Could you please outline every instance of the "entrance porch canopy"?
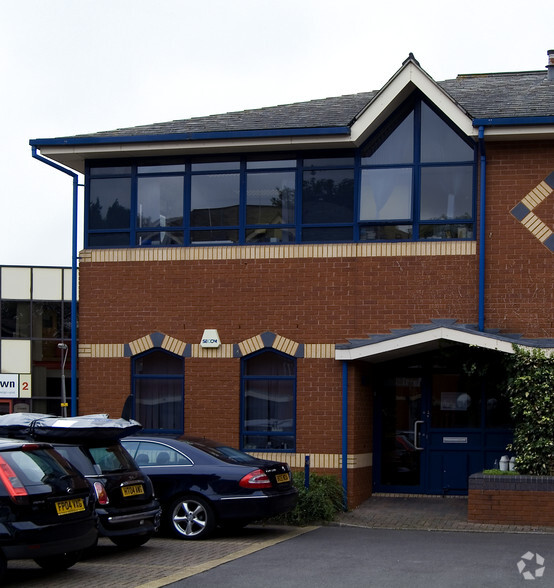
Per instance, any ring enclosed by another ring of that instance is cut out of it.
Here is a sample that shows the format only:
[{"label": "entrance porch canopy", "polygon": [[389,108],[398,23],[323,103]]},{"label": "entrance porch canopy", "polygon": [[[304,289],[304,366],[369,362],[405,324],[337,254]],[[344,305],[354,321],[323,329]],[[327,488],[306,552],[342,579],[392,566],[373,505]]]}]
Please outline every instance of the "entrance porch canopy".
[{"label": "entrance porch canopy", "polygon": [[429,351],[453,344],[463,344],[506,353],[514,353],[514,345],[528,349],[538,348],[544,350],[549,355],[554,354],[554,339],[526,339],[517,334],[500,334],[500,330],[491,330],[479,331],[476,325],[458,323],[455,319],[436,319],[427,324],[414,324],[411,328],[392,330],[391,333],[371,335],[366,339],[355,339],[343,344],[336,344],[335,349],[335,359],[343,361],[361,360],[374,363]]}]

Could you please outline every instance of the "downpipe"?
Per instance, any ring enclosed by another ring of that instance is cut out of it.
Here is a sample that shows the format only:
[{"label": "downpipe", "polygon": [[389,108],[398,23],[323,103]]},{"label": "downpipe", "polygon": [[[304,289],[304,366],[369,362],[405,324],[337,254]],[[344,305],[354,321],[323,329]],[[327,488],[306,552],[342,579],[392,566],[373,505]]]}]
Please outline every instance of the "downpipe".
[{"label": "downpipe", "polygon": [[72,261],[71,274],[72,278],[71,299],[71,416],[77,416],[77,411],[76,407],[77,401],[77,331],[76,327],[77,323],[77,262],[78,258],[77,245],[77,236],[78,192],[78,174],[38,154],[36,146],[32,146],[32,157],[45,164],[72,177],[73,179],[73,210],[72,233]]}]

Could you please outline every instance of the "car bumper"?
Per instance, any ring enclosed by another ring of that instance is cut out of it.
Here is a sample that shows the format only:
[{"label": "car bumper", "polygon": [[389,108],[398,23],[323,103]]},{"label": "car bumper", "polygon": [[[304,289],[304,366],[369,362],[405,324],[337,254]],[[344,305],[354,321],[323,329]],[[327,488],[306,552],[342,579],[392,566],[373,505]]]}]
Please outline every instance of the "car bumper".
[{"label": "car bumper", "polygon": [[161,507],[155,502],[139,509],[119,509],[107,510],[99,508],[95,509],[98,515],[98,529],[101,536],[111,537],[149,533],[153,533],[157,531],[160,525],[161,515]]},{"label": "car bumper", "polygon": [[284,493],[272,495],[257,493],[249,496],[239,497],[223,497],[213,504],[220,520],[230,520],[234,519],[249,520],[258,520],[275,516],[292,510],[296,505],[298,498],[298,491],[294,488]]},{"label": "car bumper", "polygon": [[96,517],[91,517],[85,520],[79,520],[61,525],[50,525],[40,526],[30,522],[17,522],[6,524],[0,524],[0,548],[6,559],[31,559],[54,556],[88,549],[96,544],[98,535],[96,524]]}]

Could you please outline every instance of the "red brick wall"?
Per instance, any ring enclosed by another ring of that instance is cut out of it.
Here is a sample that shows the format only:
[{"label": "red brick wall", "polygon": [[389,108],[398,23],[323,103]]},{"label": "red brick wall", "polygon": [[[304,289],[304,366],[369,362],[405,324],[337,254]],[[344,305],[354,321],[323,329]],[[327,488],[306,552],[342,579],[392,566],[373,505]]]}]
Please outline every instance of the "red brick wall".
[{"label": "red brick wall", "polygon": [[468,522],[491,524],[520,525],[527,526],[554,526],[554,492],[542,491],[470,490],[468,494]]},{"label": "red brick wall", "polygon": [[272,331],[298,342],[333,343],[352,337],[366,337],[369,332],[381,332],[434,318],[456,317],[463,322],[476,322],[477,260],[467,256],[453,257],[335,259],[251,260],[127,263],[84,263],[80,269],[80,341],[88,343],[130,342],[156,330],[186,342],[199,342],[205,328],[217,328],[223,342],[239,342],[265,331]]},{"label": "red brick wall", "polygon": [[[508,212],[554,170],[554,147],[551,143],[522,141],[514,144],[487,144],[487,221],[486,244],[486,326],[524,335],[528,337],[554,337],[554,332],[554,253],[550,251],[517,220]],[[554,195],[551,195],[533,211],[554,231]]]},{"label": "red brick wall", "polygon": [[79,361],[79,414],[108,413],[111,418],[120,418],[125,400],[130,393],[131,374],[130,360],[126,358],[108,359],[81,359]]}]

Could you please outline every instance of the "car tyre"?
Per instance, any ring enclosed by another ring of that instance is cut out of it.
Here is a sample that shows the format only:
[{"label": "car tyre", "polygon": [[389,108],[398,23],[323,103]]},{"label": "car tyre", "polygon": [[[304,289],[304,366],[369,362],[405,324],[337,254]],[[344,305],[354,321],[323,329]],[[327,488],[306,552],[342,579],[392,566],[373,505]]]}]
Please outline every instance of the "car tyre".
[{"label": "car tyre", "polygon": [[170,506],[166,514],[166,525],[174,537],[181,539],[192,540],[198,540],[207,538],[213,531],[216,525],[215,515],[213,510],[207,500],[193,495],[184,495],[175,500]]},{"label": "car tyre", "polygon": [[110,539],[116,546],[127,549],[140,547],[149,541],[152,536],[152,533],[144,533],[146,534],[120,536],[110,537]]},{"label": "car tyre", "polygon": [[35,562],[42,568],[49,571],[63,571],[73,566],[83,557],[83,551],[77,551],[75,552],[69,552],[54,556],[34,559]]}]

